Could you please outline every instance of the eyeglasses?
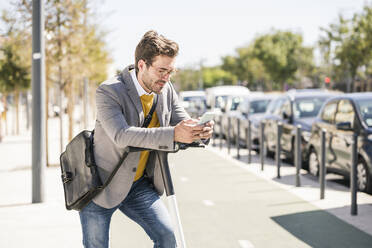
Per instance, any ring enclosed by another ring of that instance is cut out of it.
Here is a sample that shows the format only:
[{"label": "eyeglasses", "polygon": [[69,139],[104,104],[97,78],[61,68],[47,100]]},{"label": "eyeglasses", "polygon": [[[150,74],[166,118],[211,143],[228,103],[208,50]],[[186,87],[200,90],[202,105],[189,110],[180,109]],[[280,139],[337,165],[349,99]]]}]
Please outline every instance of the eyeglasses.
[{"label": "eyeglasses", "polygon": [[154,68],[154,69],[161,78],[165,77],[165,76],[169,75],[169,77],[171,77],[175,75],[177,71],[177,69],[174,69],[168,70],[164,68],[158,68],[148,64],[149,63],[146,63],[148,67],[150,67]]},{"label": "eyeglasses", "polygon": [[161,69],[157,68],[154,67],[156,71],[162,78],[168,75],[170,76],[168,77],[171,77],[175,75],[177,71],[176,69],[166,70],[168,69],[160,68]]}]

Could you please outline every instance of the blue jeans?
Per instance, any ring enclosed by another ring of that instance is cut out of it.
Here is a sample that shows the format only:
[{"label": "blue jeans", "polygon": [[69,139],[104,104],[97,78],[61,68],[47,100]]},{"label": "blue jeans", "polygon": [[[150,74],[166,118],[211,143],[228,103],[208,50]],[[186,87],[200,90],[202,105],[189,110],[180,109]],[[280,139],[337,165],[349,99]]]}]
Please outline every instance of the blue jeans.
[{"label": "blue jeans", "polygon": [[143,177],[135,182],[134,182],[126,198],[116,207],[108,209],[96,205],[93,201],[87,205],[84,209],[79,212],[83,235],[83,244],[85,248],[108,248],[109,240],[109,230],[111,218],[114,212],[118,209],[131,219],[140,225],[154,242],[154,248],[176,248],[176,242],[169,214],[163,203],[147,178]]}]

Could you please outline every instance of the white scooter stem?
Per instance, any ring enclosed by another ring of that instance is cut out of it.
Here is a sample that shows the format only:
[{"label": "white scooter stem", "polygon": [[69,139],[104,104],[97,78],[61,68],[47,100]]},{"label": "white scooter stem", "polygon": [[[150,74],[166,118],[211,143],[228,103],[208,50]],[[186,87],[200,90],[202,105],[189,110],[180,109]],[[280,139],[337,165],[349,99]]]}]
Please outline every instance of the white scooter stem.
[{"label": "white scooter stem", "polygon": [[[158,152],[159,156],[159,162],[161,166],[161,171],[164,183],[166,193],[168,201],[170,214],[173,224],[175,230],[175,234],[177,243],[177,247],[184,248],[186,248],[186,244],[182,226],[178,209],[178,207],[175,194],[170,171],[168,161],[168,153],[166,152]],[[160,160],[160,155],[161,157],[162,163]]]}]

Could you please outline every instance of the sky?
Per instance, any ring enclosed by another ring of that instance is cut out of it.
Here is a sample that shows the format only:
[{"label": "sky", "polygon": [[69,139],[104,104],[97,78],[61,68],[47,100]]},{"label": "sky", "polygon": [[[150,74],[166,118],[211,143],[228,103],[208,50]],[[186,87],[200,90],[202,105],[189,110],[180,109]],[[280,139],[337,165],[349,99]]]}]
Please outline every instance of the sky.
[{"label": "sky", "polygon": [[[188,0],[184,1],[174,0],[143,0],[139,1],[111,0],[96,0],[92,6],[96,13],[94,21],[101,25],[102,29],[108,31],[106,41],[113,60],[110,72],[134,63],[134,49],[145,32],[151,29],[178,43],[180,47],[180,52],[176,63],[177,67],[199,67],[201,63],[205,66],[211,66],[221,64],[221,57],[235,54],[235,49],[249,44],[257,35],[264,34],[273,29],[288,30],[303,34],[304,45],[314,46],[321,35],[320,27],[327,27],[332,23],[336,22],[339,14],[349,18],[356,12],[360,12],[366,2],[371,4],[371,0],[247,0]],[[0,0],[0,10],[8,7],[8,0]]]}]

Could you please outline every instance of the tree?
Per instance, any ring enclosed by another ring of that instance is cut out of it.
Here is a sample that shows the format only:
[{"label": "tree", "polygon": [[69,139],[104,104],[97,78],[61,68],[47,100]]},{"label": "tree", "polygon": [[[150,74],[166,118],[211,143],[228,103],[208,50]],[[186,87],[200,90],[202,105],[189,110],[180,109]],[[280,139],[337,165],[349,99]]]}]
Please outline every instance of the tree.
[{"label": "tree", "polygon": [[31,53],[30,35],[26,27],[17,22],[17,18],[15,16],[11,16],[8,11],[2,11],[1,20],[6,24],[2,34],[4,38],[1,47],[2,54],[4,55],[1,62],[1,69],[0,75],[2,83],[0,83],[0,92],[2,92],[6,95],[15,93],[14,94],[16,121],[15,125],[16,129],[16,134],[19,134],[19,100],[21,92],[27,90],[30,86],[31,63],[30,58],[26,55]]},{"label": "tree", "polygon": [[203,71],[203,80],[205,88],[212,87],[218,85],[233,85],[237,83],[237,77],[231,73],[220,68],[221,67],[215,66],[217,67],[213,67],[205,68]]},{"label": "tree", "polygon": [[[82,95],[82,82],[87,78],[93,87],[99,82],[106,78],[107,68],[111,60],[104,41],[105,33],[101,31],[96,21],[89,4],[90,0],[71,0],[67,1],[57,0],[45,0],[45,29],[46,77],[47,97],[46,108],[48,113],[49,102],[54,101],[53,105],[58,97],[49,97],[49,93],[51,89],[56,88],[58,92],[63,93],[68,99],[68,105],[69,129],[68,138],[71,139],[73,135],[74,124],[73,115],[75,106],[77,102]],[[16,11],[9,12],[1,18],[6,27],[15,33],[24,34],[26,47],[30,50],[23,50],[19,54],[31,67],[31,36],[32,14],[32,0],[17,0],[12,3]],[[62,118],[64,108],[60,108],[60,117]],[[63,138],[62,125],[61,120],[61,139]],[[6,32],[2,32],[5,37],[9,36]],[[64,145],[61,141],[61,151]],[[65,98],[60,95],[60,99]]]},{"label": "tree", "polygon": [[[367,81],[370,77],[368,72],[372,59],[372,7],[367,5],[366,5],[361,13],[355,13],[352,19],[348,20],[340,16],[337,22],[332,24],[327,28],[321,28],[323,35],[319,41],[325,65],[329,67],[333,71],[333,76],[339,83],[338,87],[348,92],[357,91],[355,83],[358,77],[363,78]],[[346,85],[345,89],[340,83]],[[358,90],[362,90],[361,85]]]},{"label": "tree", "polygon": [[247,84],[248,88],[253,89],[260,89],[269,88],[271,91],[270,82],[270,76],[266,71],[264,67],[262,62],[254,55],[253,50],[253,46],[249,44],[249,46],[236,49],[237,57],[230,56],[226,56],[222,58],[223,62],[221,68],[231,73],[236,76],[238,80]]},{"label": "tree", "polygon": [[292,83],[295,78],[295,75],[300,65],[304,66],[304,63],[312,63],[312,57],[306,59],[302,59],[303,55],[312,56],[311,49],[312,48],[307,48],[302,45],[302,35],[286,31],[272,31],[271,33],[260,36],[254,41],[253,50],[254,56],[261,61],[265,69],[274,83],[274,88],[283,88],[284,83]]}]

